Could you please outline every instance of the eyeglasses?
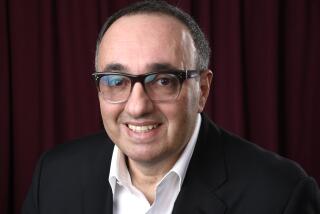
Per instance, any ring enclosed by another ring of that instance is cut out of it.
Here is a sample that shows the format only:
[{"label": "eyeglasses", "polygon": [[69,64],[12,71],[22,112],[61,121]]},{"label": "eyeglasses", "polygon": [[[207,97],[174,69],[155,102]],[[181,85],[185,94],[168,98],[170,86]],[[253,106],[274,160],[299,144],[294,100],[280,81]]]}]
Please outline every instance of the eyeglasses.
[{"label": "eyeglasses", "polygon": [[171,70],[167,71],[153,72],[140,75],[134,75],[125,73],[117,72],[96,72],[92,74],[98,90],[104,100],[110,103],[122,103],[128,100],[132,90],[134,84],[138,82],[142,84],[147,95],[153,101],[170,101],[174,100],[179,96],[184,79],[193,78],[199,76],[203,70]]}]

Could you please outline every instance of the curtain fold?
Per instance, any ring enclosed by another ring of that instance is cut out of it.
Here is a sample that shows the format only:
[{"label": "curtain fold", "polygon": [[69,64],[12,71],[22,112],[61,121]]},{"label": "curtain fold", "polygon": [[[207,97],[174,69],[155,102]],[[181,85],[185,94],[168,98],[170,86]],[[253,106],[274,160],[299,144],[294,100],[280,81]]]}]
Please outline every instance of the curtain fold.
[{"label": "curtain fold", "polygon": [[[210,67],[214,74],[211,93],[205,110],[217,124],[259,145],[296,161],[320,183],[320,164],[318,131],[320,122],[320,95],[318,85],[320,78],[320,2],[313,0],[261,0],[191,0],[173,1],[171,3],[184,9],[194,17],[208,37],[213,51]],[[120,8],[135,1],[125,0],[118,1],[106,0],[33,0],[28,1],[10,0],[0,0],[0,168],[0,213],[20,213],[20,208],[31,180],[35,164],[41,153],[68,140],[90,134],[102,129],[96,90],[90,75],[94,70],[95,42],[99,29],[108,16]]]}]

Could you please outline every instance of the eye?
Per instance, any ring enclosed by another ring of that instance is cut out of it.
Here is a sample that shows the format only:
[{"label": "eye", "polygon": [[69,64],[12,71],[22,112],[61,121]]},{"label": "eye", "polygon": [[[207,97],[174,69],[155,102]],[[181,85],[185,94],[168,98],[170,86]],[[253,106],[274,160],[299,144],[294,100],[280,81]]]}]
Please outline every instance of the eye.
[{"label": "eye", "polygon": [[175,76],[170,74],[161,74],[157,75],[157,76],[154,81],[157,85],[164,86],[171,86],[175,84],[176,84],[177,80]]},{"label": "eye", "polygon": [[156,85],[161,86],[169,86],[176,83],[176,77],[174,75],[170,74],[154,74],[149,76],[148,76],[145,81],[148,84]]},{"label": "eye", "polygon": [[166,77],[162,77],[162,78],[157,79],[157,84],[165,86],[171,84],[171,82],[172,82],[170,78]]},{"label": "eye", "polygon": [[128,79],[126,77],[119,75],[107,75],[103,77],[102,77],[100,81],[100,83],[109,87],[117,87],[126,86],[124,85],[128,84]]}]

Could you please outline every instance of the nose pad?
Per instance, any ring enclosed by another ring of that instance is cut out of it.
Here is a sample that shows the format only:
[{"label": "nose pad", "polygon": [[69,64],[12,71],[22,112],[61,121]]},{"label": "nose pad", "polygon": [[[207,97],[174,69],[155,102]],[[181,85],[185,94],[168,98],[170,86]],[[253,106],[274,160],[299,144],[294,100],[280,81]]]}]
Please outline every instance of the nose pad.
[{"label": "nose pad", "polygon": [[139,117],[149,113],[154,109],[153,104],[153,103],[149,97],[142,84],[138,82],[134,84],[132,88],[131,93],[126,103],[125,110],[127,113],[134,117]]}]

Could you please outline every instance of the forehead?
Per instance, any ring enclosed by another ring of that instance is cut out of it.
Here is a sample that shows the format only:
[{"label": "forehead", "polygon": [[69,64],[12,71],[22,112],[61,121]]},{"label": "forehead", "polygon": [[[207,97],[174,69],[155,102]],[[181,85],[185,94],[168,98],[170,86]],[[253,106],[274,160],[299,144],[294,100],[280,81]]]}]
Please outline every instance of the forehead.
[{"label": "forehead", "polygon": [[137,14],[124,16],[115,21],[109,28],[106,32],[103,38],[107,40],[115,36],[122,36],[127,39],[129,38],[136,39],[135,36],[144,36],[141,39],[145,38],[146,36],[161,37],[161,36],[166,37],[169,33],[171,36],[171,38],[180,35],[182,31],[188,31],[184,24],[175,18],[168,15],[157,13]]},{"label": "forehead", "polygon": [[104,35],[100,44],[98,60],[100,65],[103,66],[107,63],[114,63],[127,64],[135,60],[135,63],[143,62],[146,63],[163,63],[178,63],[186,59],[188,54],[187,52],[192,52],[193,41],[189,32],[185,25],[175,18],[167,15],[159,14],[135,14],[121,17],[111,25]]}]

